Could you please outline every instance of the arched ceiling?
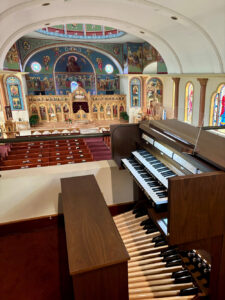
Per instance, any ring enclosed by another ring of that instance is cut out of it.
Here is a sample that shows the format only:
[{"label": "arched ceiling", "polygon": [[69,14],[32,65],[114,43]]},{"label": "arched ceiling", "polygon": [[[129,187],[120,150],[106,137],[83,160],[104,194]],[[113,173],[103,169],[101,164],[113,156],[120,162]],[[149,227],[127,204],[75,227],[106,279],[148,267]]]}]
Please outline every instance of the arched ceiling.
[{"label": "arched ceiling", "polygon": [[[143,39],[147,41],[157,49],[164,59],[169,73],[225,73],[225,0],[191,0],[187,1],[175,0],[87,0],[80,1],[76,0],[9,0],[1,2],[0,11],[0,69],[2,69],[5,57],[9,49],[15,41],[24,35],[34,30],[47,26],[46,24],[55,25],[62,24],[77,23],[100,24],[105,26],[114,27]],[[46,6],[41,6],[46,2],[51,4]],[[170,19],[173,15],[177,20]]]}]

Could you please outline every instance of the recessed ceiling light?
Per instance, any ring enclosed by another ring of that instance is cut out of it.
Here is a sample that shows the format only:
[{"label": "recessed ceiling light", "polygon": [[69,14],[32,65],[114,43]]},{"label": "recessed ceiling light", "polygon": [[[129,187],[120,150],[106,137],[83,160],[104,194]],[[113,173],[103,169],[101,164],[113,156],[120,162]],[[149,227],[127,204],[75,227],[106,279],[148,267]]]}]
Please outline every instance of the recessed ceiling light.
[{"label": "recessed ceiling light", "polygon": [[141,35],[142,34],[146,33],[144,31],[140,31]]},{"label": "recessed ceiling light", "polygon": [[171,16],[172,21],[173,20],[177,20],[178,18],[175,16]]},{"label": "recessed ceiling light", "polygon": [[51,4],[49,3],[43,3],[42,6],[49,6]]}]

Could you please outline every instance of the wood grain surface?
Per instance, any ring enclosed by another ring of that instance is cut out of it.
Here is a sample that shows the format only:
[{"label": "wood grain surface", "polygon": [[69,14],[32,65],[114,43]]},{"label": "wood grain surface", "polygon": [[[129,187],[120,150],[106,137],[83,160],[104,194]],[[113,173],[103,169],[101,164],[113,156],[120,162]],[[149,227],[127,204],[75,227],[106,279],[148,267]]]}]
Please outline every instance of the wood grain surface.
[{"label": "wood grain surface", "polygon": [[125,262],[129,261],[129,256],[108,209],[102,194],[93,175],[61,179],[63,204],[63,210],[65,221],[66,234],[70,275],[78,274]]}]

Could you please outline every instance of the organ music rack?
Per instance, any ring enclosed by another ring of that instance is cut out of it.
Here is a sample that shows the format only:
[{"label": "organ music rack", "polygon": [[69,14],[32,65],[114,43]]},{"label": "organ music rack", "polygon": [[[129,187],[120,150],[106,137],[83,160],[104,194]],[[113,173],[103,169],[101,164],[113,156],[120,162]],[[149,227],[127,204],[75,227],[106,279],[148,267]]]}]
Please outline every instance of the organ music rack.
[{"label": "organ music rack", "polygon": [[[141,124],[111,125],[111,131],[112,157],[122,169],[122,159],[129,157],[132,151],[144,147],[149,147],[143,141],[141,137],[143,133],[166,145],[173,148],[182,153],[188,153],[199,160],[203,164],[212,166],[212,172],[182,176],[178,176],[168,179],[168,208],[167,212],[158,212],[152,207],[148,207],[149,214],[167,240],[170,245],[176,245],[182,250],[198,249],[202,255],[211,265],[211,270],[209,292],[210,299],[215,300],[220,300],[224,299],[225,274],[225,199],[224,195],[225,187],[225,151],[225,139],[187,124],[174,120],[167,120],[163,121],[158,121],[142,122]],[[134,181],[134,201],[139,201],[146,198],[142,190]],[[169,222],[167,227],[163,221],[166,218]]]}]

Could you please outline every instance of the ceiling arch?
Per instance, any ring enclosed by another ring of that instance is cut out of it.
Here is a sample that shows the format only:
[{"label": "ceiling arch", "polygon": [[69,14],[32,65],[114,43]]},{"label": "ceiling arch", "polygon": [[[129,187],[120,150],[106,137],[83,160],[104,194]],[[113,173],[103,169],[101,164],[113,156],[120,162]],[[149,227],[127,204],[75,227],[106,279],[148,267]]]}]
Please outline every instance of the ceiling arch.
[{"label": "ceiling arch", "polygon": [[[155,47],[163,57],[169,73],[223,73],[225,62],[225,44],[222,37],[225,35],[224,16],[224,0],[211,1],[211,0],[186,1],[174,0],[167,1],[163,0],[96,0],[98,1],[84,0],[80,1],[74,0],[67,1],[61,0],[49,0],[50,5],[45,7],[41,5],[45,1],[35,0],[31,1],[17,0],[13,1],[4,1],[3,5],[0,9],[0,28],[5,28],[0,33],[0,68],[2,68],[5,56],[10,47],[16,40],[30,31],[43,27],[47,23],[54,25],[72,22],[78,22],[98,24],[114,27],[144,39]],[[172,20],[170,16],[175,16],[178,20]]]}]

